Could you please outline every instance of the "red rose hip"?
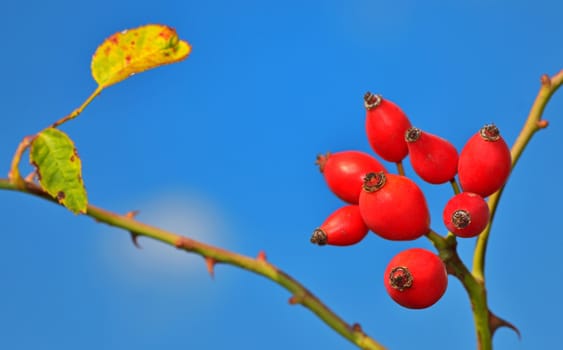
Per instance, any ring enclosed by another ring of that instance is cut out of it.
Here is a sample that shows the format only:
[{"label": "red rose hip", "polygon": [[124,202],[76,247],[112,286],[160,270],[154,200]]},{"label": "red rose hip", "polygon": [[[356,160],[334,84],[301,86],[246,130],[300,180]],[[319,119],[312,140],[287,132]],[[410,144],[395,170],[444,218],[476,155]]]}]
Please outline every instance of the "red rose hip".
[{"label": "red rose hip", "polygon": [[425,181],[432,184],[441,184],[449,181],[453,179],[457,173],[458,157],[458,153],[456,149],[449,141],[411,126],[405,134],[405,139],[407,143],[411,165],[416,173]]},{"label": "red rose hip", "polygon": [[489,124],[480,129],[480,131],[471,137],[461,151],[458,166],[458,177],[463,191],[468,192],[476,193],[483,197],[487,197],[501,188],[507,180],[511,170],[511,156],[510,151],[505,141],[501,136],[497,127],[493,124]]},{"label": "red rose hip", "polygon": [[344,201],[351,204],[357,204],[359,200],[359,196],[362,189],[363,181],[366,174],[372,172],[387,171],[383,165],[378,160],[366,153],[358,151],[341,151],[343,152],[329,153],[325,155],[319,155],[316,162],[330,190],[337,196]]},{"label": "red rose hip", "polygon": [[408,153],[408,149],[404,137],[405,132],[412,125],[404,112],[396,105],[392,102],[369,92],[364,95],[364,103],[366,110],[366,124],[365,124],[368,140],[375,153],[385,160],[391,162],[397,163],[402,161]]},{"label": "red rose hip", "polygon": [[448,282],[447,274],[445,266],[439,257],[430,251],[419,248],[413,248],[401,252],[392,258],[385,270],[384,277],[384,284],[387,292],[395,302],[407,308],[416,309],[426,308],[433,305],[442,297],[446,290]]},{"label": "red rose hip", "polygon": [[443,221],[448,230],[457,236],[467,238],[477,236],[484,230],[488,223],[489,219],[489,208],[485,200],[478,194],[468,192],[464,192],[456,195],[448,201],[443,211]]},{"label": "red rose hip", "polygon": [[311,238],[311,242],[320,245],[327,245],[343,246],[352,245],[358,243],[367,235],[368,229],[361,217],[358,205],[348,205],[338,209],[329,216],[319,228],[315,229]]},{"label": "red rose hip", "polygon": [[364,183],[362,192],[359,201],[360,213],[368,228],[378,235],[386,239],[400,241],[417,239],[429,231],[430,215],[426,200],[420,188],[411,180],[407,177],[380,172],[367,174]]}]

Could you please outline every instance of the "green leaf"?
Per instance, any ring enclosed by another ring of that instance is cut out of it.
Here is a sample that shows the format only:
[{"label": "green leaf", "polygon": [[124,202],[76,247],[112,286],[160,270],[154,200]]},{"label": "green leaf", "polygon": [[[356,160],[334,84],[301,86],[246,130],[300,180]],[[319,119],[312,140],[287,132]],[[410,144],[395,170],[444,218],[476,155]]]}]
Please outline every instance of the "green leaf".
[{"label": "green leaf", "polygon": [[186,41],[180,40],[175,30],[169,26],[151,24],[117,33],[105,40],[97,49],[92,58],[91,69],[93,77],[100,87],[104,88],[121,81],[134,74],[163,65],[177,62],[187,58],[192,48]]},{"label": "green leaf", "polygon": [[40,183],[43,189],[47,192],[61,204],[76,214],[81,213],[85,213],[87,208],[87,194],[83,183],[81,169],[81,161],[73,142],[64,132],[54,128],[47,128],[36,135],[31,145],[30,154],[30,162],[35,166]]}]

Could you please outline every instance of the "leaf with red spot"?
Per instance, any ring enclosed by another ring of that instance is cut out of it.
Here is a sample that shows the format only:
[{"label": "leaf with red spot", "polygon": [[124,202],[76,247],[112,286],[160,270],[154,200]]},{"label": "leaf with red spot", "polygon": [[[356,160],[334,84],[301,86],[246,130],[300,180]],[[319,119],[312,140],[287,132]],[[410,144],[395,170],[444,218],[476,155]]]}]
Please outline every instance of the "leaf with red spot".
[{"label": "leaf with red spot", "polygon": [[191,47],[185,40],[180,40],[175,30],[169,26],[152,24],[116,33],[105,40],[97,49],[92,58],[91,69],[93,77],[100,87],[104,88],[119,82],[134,74],[163,65],[174,63],[185,59],[191,51]]},{"label": "leaf with red spot", "polygon": [[86,213],[87,205],[87,195],[82,179],[81,162],[73,142],[64,132],[54,128],[47,128],[36,135],[31,144],[30,153],[30,162],[35,166],[41,187],[61,204],[76,214],[81,213]]}]

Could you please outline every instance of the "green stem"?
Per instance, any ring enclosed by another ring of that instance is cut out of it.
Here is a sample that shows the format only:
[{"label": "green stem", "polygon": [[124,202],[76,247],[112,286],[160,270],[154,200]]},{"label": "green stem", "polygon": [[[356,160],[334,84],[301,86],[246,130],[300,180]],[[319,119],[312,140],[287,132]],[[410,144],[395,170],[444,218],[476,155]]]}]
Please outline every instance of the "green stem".
[{"label": "green stem", "polygon": [[[551,78],[546,75],[541,76],[541,86],[524,125],[511,150],[512,165],[513,170],[525,148],[535,133],[547,126],[547,121],[541,119],[545,108],[551,97],[563,83],[563,69]],[[490,196],[488,200],[488,204],[490,212],[490,217],[489,224],[479,236],[474,253],[473,260],[473,268],[472,273],[477,280],[484,281],[485,256],[489,237],[492,224],[500,198],[504,189],[504,185],[500,190]]]},{"label": "green stem", "polygon": [[452,187],[454,194],[456,194],[456,195],[460,193],[460,188],[455,178],[455,177],[450,180],[450,183]]},{"label": "green stem", "polygon": [[492,332],[489,321],[490,317],[490,312],[488,306],[485,286],[476,279],[461,260],[457,252],[455,244],[448,249],[441,250],[440,255],[446,264],[448,272],[459,279],[467,293],[469,297],[472,308],[477,338],[477,342],[478,350],[492,350]]},{"label": "green stem", "polygon": [[448,247],[448,243],[446,239],[431,229],[430,230],[430,231],[424,235],[433,243],[433,244],[438,251],[439,251]]},{"label": "green stem", "polygon": [[[361,349],[376,350],[384,350],[385,348],[372,338],[365,334],[358,324],[350,325],[332,311],[319,299],[300,283],[272,264],[266,261],[264,254],[259,254],[257,258],[249,257],[206,244],[135,220],[132,215],[121,215],[93,206],[89,204],[86,214],[96,220],[125,230],[135,236],[145,236],[183,250],[197,254],[206,258],[211,269],[215,263],[223,263],[239,267],[265,277],[285,288],[291,293],[290,303],[303,305],[314,313],[330,327]],[[24,182],[24,188],[19,187],[8,179],[0,179],[0,189],[16,191],[31,194],[56,203],[57,202],[37,185],[30,182]]]},{"label": "green stem", "polygon": [[103,86],[98,86],[95,90],[83,103],[83,104],[68,115],[62,118],[51,125],[51,127],[55,128],[66,122],[75,118],[82,113],[82,112],[93,100],[96,97],[100,94],[103,89]]},{"label": "green stem", "polygon": [[450,233],[444,238],[432,230],[430,230],[426,235],[432,242],[438,251],[439,256],[446,266],[448,273],[460,280],[469,297],[473,311],[474,321],[476,327],[478,350],[488,350],[492,349],[492,332],[489,323],[489,311],[486,296],[485,286],[477,281],[460,258],[457,251],[457,241],[456,236]]},{"label": "green stem", "polygon": [[[24,179],[22,177],[19,170],[19,165],[24,152],[29,148],[33,139],[35,135],[31,136],[26,136],[18,146],[12,159],[11,166],[8,176],[9,180],[20,188],[25,187]],[[76,109],[71,113],[52,124],[51,127],[55,128],[68,121],[75,118],[92,102],[94,98],[100,94],[104,87],[98,86],[92,94],[83,102],[81,106]]]}]

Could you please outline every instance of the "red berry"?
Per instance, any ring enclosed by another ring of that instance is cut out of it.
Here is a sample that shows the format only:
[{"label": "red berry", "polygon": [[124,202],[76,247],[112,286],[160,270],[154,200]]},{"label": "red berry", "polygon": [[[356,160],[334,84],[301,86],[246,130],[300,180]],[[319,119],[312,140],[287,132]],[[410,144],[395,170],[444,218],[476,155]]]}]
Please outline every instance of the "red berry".
[{"label": "red berry", "polygon": [[371,173],[366,176],[359,202],[360,211],[363,219],[369,229],[385,239],[400,241],[417,239],[429,231],[430,215],[424,195],[418,186],[407,177],[380,172],[378,173]]},{"label": "red berry", "polygon": [[461,186],[464,191],[476,193],[483,197],[487,197],[501,188],[507,180],[511,169],[511,156],[510,151],[504,139],[500,136],[498,128],[494,124],[489,124],[480,129],[481,130],[470,138],[462,150],[460,156],[458,166],[458,175]]},{"label": "red berry", "polygon": [[382,158],[388,161],[397,163],[403,160],[408,153],[408,149],[404,137],[406,130],[412,125],[404,112],[396,105],[392,102],[369,92],[364,95],[366,111],[366,130],[369,143],[375,152]]},{"label": "red berry", "polygon": [[317,156],[316,163],[323,174],[326,182],[331,191],[342,200],[351,204],[357,204],[362,187],[364,178],[367,173],[383,171],[387,172],[383,165],[376,159],[367,153],[356,151],[341,151],[343,152],[331,153]]},{"label": "red berry", "polygon": [[485,200],[478,194],[468,192],[464,192],[456,195],[449,200],[446,205],[443,212],[443,220],[445,225],[449,231],[460,237],[473,237],[479,235],[485,228],[489,220],[489,209]]},{"label": "red berry", "polygon": [[457,173],[458,153],[456,149],[449,141],[411,126],[407,131],[405,135],[409,152],[409,156],[411,164],[415,172],[425,181],[432,184],[439,184],[447,182],[453,179]]},{"label": "red berry", "polygon": [[413,248],[401,252],[391,259],[385,271],[384,278],[385,287],[388,293],[395,302],[405,307],[413,309],[419,309],[426,308],[434,304],[442,297],[447,287],[448,281],[446,269],[443,263],[438,256],[427,250],[419,248]]},{"label": "red berry", "polygon": [[367,235],[368,229],[361,217],[358,205],[348,205],[338,209],[329,216],[319,228],[315,229],[311,238],[311,242],[320,245],[330,245],[343,246],[352,245],[358,243]]}]

